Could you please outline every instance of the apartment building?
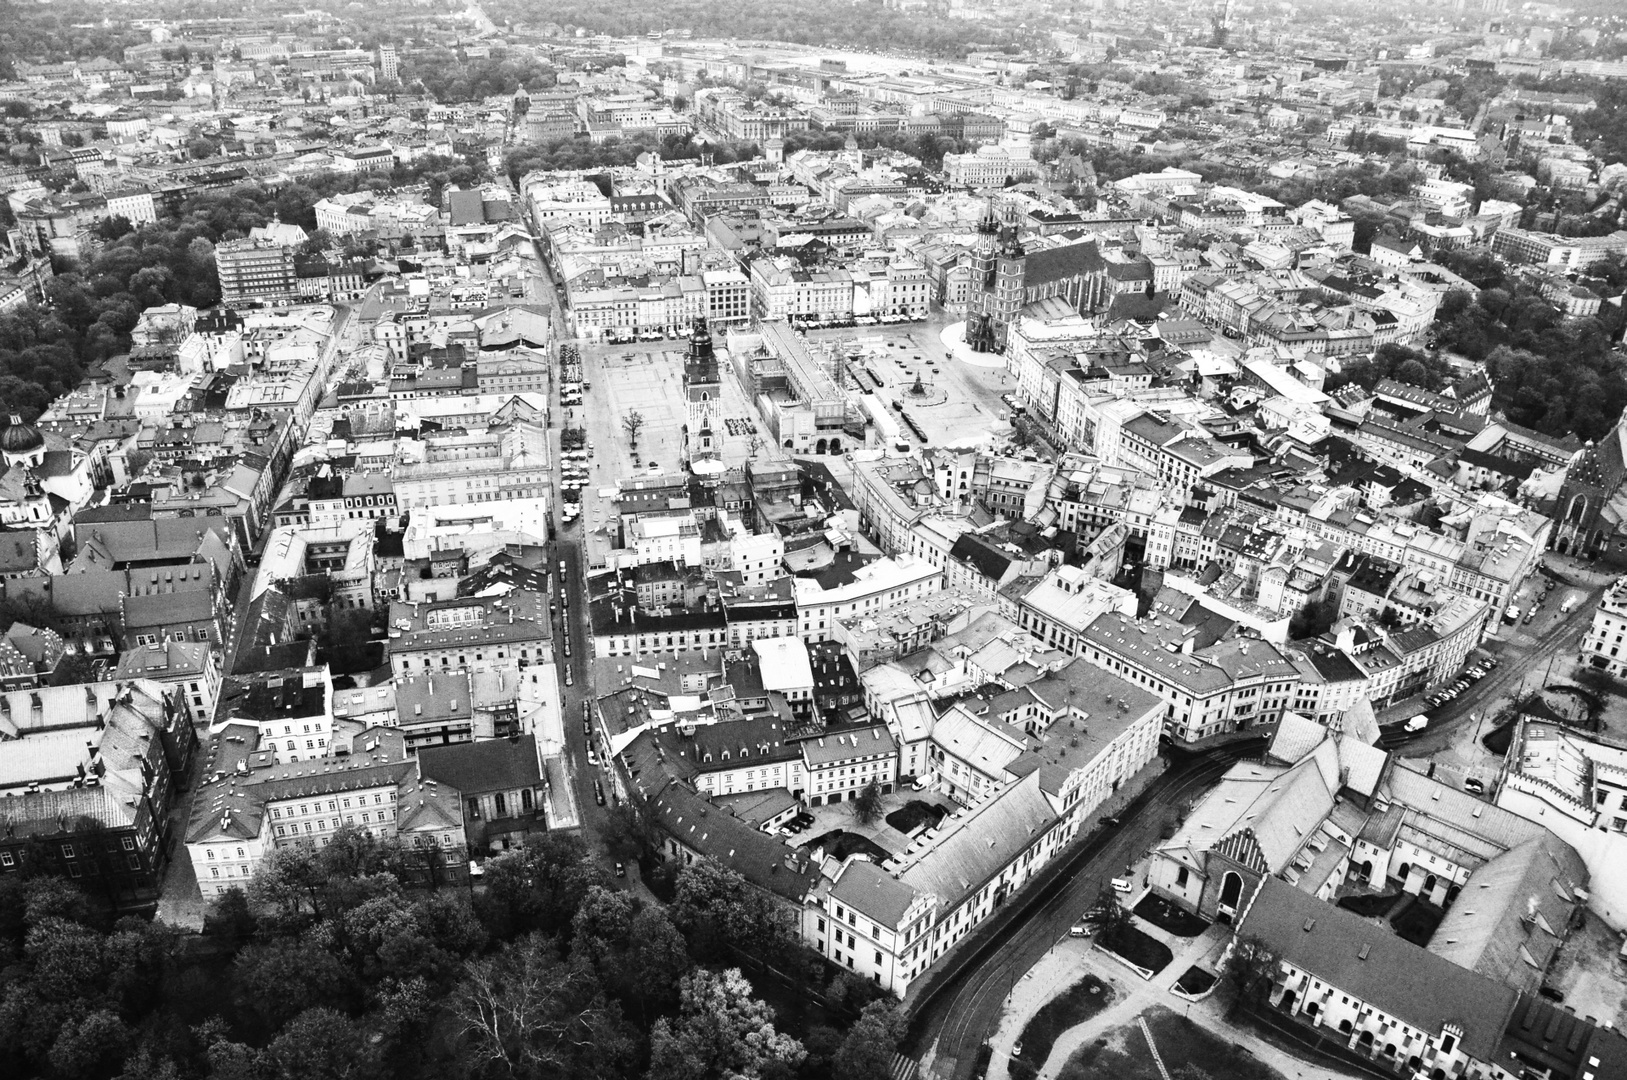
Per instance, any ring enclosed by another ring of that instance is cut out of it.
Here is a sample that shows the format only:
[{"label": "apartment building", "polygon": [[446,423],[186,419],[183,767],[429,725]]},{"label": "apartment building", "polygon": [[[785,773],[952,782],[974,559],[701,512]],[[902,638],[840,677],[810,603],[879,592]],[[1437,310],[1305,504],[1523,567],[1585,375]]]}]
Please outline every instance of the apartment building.
[{"label": "apartment building", "polygon": [[895,558],[883,558],[848,572],[816,578],[798,577],[794,582],[799,624],[797,633],[806,641],[830,640],[836,622],[862,613],[881,610],[905,601],[927,596],[941,590],[943,578],[938,568],[913,556],[906,555]]},{"label": "apartment building", "polygon": [[1299,676],[1296,668],[1277,648],[1262,640],[1235,638],[1199,648],[1190,629],[1157,613],[1138,619],[1110,611],[1097,617],[1086,629],[1077,647],[1078,654],[1158,695],[1166,702],[1165,730],[1172,739],[1188,742],[1277,721],[1291,705]]},{"label": "apartment building", "polygon": [[386,654],[392,670],[398,677],[485,665],[513,668],[552,657],[548,598],[543,594],[519,588],[503,596],[471,597],[422,603],[391,602]]},{"label": "apartment building", "polygon": [[[1089,687],[1037,737],[962,710],[944,714],[929,736],[933,783],[966,806],[910,850],[880,866],[861,859],[846,859],[804,927],[805,938],[824,956],[902,997],[915,979],[1057,855],[1157,753],[1162,710],[1156,697],[1113,675],[1094,669],[1080,672]],[[956,785],[940,767],[974,763],[990,782],[975,790]]]},{"label": "apartment building", "polygon": [[1580,646],[1580,661],[1619,679],[1627,675],[1627,583],[1619,582],[1604,594],[1594,612],[1589,629]]},{"label": "apartment building", "polygon": [[60,875],[93,889],[121,910],[149,909],[157,900],[172,837],[168,819],[198,746],[191,714],[180,690],[149,679],[75,684],[0,693],[0,738],[7,742],[9,767],[0,786],[6,826],[0,840],[0,875]]},{"label": "apartment building", "polygon": [[184,839],[199,889],[206,899],[249,886],[267,855],[279,848],[297,845],[322,848],[347,826],[383,840],[400,839],[411,852],[435,851],[443,877],[463,864],[466,856],[460,793],[443,784],[422,782],[418,760],[407,754],[402,734],[385,728],[368,729],[356,737],[348,755],[285,764],[255,750],[257,732],[248,725],[229,724],[210,742],[205,777],[195,798]]},{"label": "apartment building", "polygon": [[222,242],[214,247],[223,304],[238,305],[256,303],[289,303],[300,298],[300,289],[293,248],[274,242],[243,239]]}]

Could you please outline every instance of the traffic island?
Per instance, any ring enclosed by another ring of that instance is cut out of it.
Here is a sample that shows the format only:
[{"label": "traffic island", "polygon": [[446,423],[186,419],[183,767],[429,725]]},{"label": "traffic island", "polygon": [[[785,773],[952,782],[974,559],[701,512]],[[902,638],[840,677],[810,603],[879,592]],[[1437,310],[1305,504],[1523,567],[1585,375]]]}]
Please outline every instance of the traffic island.
[{"label": "traffic island", "polygon": [[[1103,1076],[1119,1080],[1161,1080],[1162,1076],[1186,1074],[1188,1070],[1196,1070],[1207,1076],[1229,1080],[1283,1080],[1281,1073],[1255,1058],[1252,1054],[1169,1009],[1156,1007],[1142,1014],[1140,1020],[1113,1029],[1073,1053],[1057,1073],[1057,1080],[1097,1080]],[[1164,1068],[1154,1058],[1153,1045]]]},{"label": "traffic island", "polygon": [[1210,925],[1207,920],[1175,904],[1164,896],[1149,892],[1133,907],[1133,914],[1165,932],[1178,937],[1190,938],[1200,936]]},{"label": "traffic island", "polygon": [[1114,998],[1112,986],[1094,975],[1086,975],[1063,993],[1045,1004],[1030,1019],[1023,1029],[1008,1063],[1008,1075],[1016,1080],[1032,1080],[1047,1060],[1057,1038],[1064,1032],[1084,1022],[1104,1009]]},{"label": "traffic island", "polygon": [[1133,970],[1145,980],[1149,980],[1173,961],[1173,953],[1168,947],[1130,924],[1125,923],[1104,932],[1097,940],[1097,947]]}]

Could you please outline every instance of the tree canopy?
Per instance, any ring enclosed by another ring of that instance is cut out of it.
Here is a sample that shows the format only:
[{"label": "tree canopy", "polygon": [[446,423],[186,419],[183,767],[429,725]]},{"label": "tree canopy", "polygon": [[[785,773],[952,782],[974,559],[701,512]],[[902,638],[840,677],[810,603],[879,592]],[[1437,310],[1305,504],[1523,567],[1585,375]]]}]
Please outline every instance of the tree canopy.
[{"label": "tree canopy", "polygon": [[[58,1080],[375,1080],[456,1076],[471,1080],[709,1080],[717,1076],[809,1080],[835,1075],[884,1080],[902,1028],[893,1002],[874,1002],[874,987],[842,970],[831,978],[808,1047],[786,1024],[801,1024],[800,1014],[776,1015],[759,991],[762,963],[703,965],[687,936],[713,915],[748,935],[787,971],[798,972],[804,957],[767,897],[733,874],[700,861],[684,869],[674,913],[613,887],[579,838],[546,834],[487,862],[486,893],[472,897],[462,886],[422,887],[422,851],[345,828],[323,848],[276,849],[245,892],[232,890],[212,902],[201,936],[132,917],[114,921],[76,885],[55,876],[0,876],[0,1032],[9,1074]],[[822,979],[828,963],[814,956],[810,969]]]}]

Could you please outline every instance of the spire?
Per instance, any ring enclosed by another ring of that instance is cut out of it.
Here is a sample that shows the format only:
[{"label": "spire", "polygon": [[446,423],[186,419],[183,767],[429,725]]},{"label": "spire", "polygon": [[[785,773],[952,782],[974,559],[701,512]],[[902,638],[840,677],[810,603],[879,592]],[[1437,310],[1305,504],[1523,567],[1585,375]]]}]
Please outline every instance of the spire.
[{"label": "spire", "polygon": [[999,230],[999,225],[996,214],[995,203],[993,196],[989,196],[985,201],[985,212],[977,230],[984,235],[995,236]]}]

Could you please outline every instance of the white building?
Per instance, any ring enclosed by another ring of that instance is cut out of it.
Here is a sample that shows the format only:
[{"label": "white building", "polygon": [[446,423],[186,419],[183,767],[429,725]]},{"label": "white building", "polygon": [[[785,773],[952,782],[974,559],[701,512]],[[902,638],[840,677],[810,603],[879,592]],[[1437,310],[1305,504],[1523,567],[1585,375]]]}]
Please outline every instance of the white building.
[{"label": "white building", "polygon": [[799,622],[799,635],[806,641],[829,640],[835,621],[935,593],[942,587],[942,572],[925,561],[906,555],[896,559],[884,558],[871,563],[854,572],[849,580],[828,588],[812,578],[797,578],[794,583]]}]

